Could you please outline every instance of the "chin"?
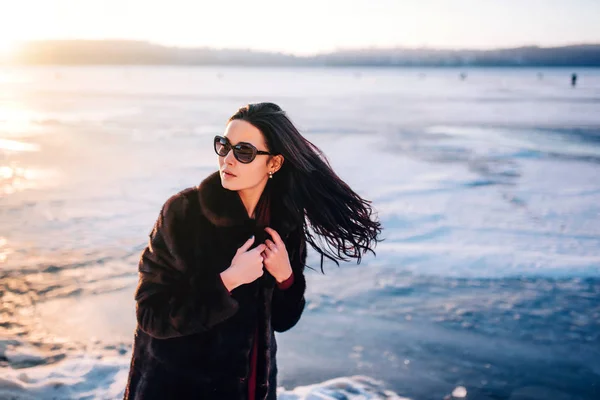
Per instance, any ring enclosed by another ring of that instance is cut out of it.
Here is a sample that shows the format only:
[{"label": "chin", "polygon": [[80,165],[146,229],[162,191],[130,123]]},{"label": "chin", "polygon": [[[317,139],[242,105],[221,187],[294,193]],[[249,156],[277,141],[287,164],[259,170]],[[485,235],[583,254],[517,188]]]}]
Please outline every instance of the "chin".
[{"label": "chin", "polygon": [[222,178],[221,179],[221,183],[223,187],[224,188],[230,190],[239,190],[238,186],[231,182]]}]

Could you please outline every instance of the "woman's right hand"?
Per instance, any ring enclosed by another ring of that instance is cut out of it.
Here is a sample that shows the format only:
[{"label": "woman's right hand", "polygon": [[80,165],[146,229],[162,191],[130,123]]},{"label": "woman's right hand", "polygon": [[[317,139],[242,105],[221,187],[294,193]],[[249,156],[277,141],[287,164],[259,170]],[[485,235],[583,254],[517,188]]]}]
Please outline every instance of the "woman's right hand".
[{"label": "woman's right hand", "polygon": [[247,250],[254,244],[255,237],[253,236],[244,243],[237,251],[231,262],[231,266],[221,273],[222,281],[230,292],[234,288],[243,284],[250,283],[261,277],[264,273],[263,266],[263,257],[261,253],[265,250],[266,246],[264,243],[251,250]]}]

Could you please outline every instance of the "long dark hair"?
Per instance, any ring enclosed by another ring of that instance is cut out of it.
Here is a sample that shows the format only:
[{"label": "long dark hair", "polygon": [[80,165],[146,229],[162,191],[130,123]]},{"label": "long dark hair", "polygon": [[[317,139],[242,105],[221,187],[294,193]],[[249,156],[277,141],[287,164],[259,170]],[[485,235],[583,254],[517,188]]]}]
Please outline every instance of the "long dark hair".
[{"label": "long dark hair", "polygon": [[[323,257],[329,258],[339,266],[339,261],[347,261],[354,257],[359,265],[363,254],[369,251],[376,255],[373,249],[377,242],[384,240],[379,238],[382,228],[380,222],[372,218],[371,201],[363,199],[335,174],[323,152],[319,148],[302,136],[285,112],[276,104],[267,102],[242,106],[227,122],[238,119],[248,122],[261,131],[269,151],[284,156],[283,166],[267,183],[271,201],[275,198],[281,203],[292,223],[302,226],[306,240],[321,256],[321,269],[323,273]],[[315,238],[309,228],[325,241],[330,248],[325,250],[315,242]]]}]

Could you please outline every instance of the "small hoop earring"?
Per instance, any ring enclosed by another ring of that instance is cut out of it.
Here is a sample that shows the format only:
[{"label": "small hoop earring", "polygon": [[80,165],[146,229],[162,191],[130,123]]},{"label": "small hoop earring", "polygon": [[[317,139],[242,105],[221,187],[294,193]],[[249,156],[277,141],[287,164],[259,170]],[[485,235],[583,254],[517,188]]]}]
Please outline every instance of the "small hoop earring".
[{"label": "small hoop earring", "polygon": [[272,179],[273,177],[273,172],[269,171],[269,178]]}]

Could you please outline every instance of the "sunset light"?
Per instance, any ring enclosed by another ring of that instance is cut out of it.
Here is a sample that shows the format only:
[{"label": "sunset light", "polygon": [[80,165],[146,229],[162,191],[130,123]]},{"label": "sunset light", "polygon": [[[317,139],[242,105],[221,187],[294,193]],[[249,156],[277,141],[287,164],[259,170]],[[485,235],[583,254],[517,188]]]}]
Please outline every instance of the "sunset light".
[{"label": "sunset light", "polygon": [[15,51],[18,46],[18,41],[7,38],[4,38],[0,36],[0,58],[9,56]]},{"label": "sunset light", "polygon": [[[600,400],[600,0],[216,0],[0,0],[0,400],[97,398],[131,400],[143,398],[188,400],[333,399],[391,400],[444,399]],[[217,137],[227,135],[229,146],[220,153]]]},{"label": "sunset light", "polygon": [[[528,45],[552,46],[596,42],[599,38],[597,19],[600,3],[588,0],[553,2],[536,1],[520,2],[463,0],[459,2],[432,0],[417,2],[353,0],[307,1],[285,4],[270,0],[262,0],[250,7],[244,1],[202,2],[175,0],[168,2],[150,2],[138,0],[54,0],[50,1],[20,0],[0,9],[0,55],[10,52],[15,41],[66,39],[122,39],[141,40],[168,46],[230,48],[246,48],[254,50],[279,51],[303,55],[332,51],[336,49],[403,46],[407,47],[466,48],[484,49]],[[505,24],[510,20],[510,30]]]}]

